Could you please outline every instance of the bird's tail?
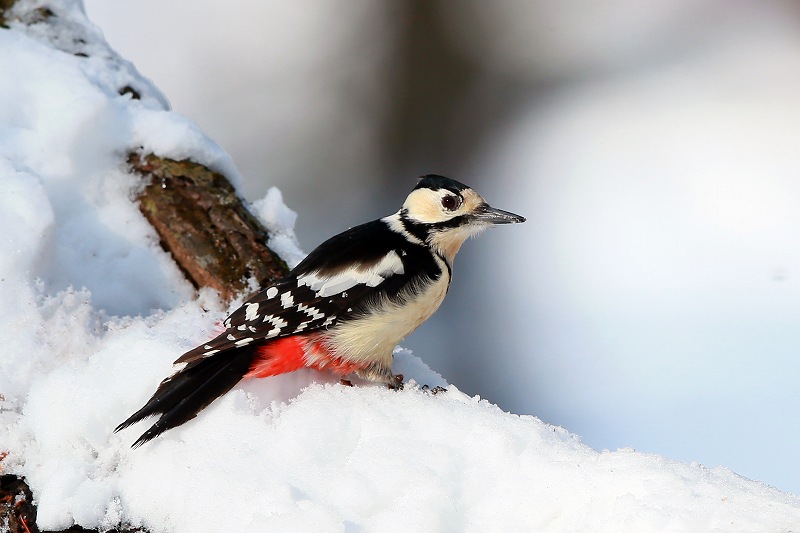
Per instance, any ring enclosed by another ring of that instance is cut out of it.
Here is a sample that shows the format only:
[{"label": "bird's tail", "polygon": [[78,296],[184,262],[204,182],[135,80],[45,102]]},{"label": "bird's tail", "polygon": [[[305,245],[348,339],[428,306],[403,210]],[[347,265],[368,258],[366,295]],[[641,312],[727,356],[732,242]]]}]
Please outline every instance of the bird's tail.
[{"label": "bird's tail", "polygon": [[148,417],[160,415],[160,417],[131,447],[136,448],[168,430],[184,423],[193,418],[205,407],[235,386],[249,370],[257,352],[255,347],[245,346],[223,351],[212,356],[193,361],[177,373],[161,382],[157,390],[145,405],[116,428],[116,432]]}]

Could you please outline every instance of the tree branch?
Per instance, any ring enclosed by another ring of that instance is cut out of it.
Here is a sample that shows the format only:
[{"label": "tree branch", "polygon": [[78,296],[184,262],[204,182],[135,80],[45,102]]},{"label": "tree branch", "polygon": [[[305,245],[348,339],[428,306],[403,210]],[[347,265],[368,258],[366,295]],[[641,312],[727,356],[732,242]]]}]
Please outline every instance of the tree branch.
[{"label": "tree branch", "polygon": [[147,183],[138,197],[141,211],[158,233],[163,246],[196,287],[210,287],[216,289],[226,301],[248,289],[248,280],[253,279],[260,285],[283,276],[288,270],[286,264],[267,245],[268,233],[242,203],[229,181],[223,176],[191,161],[177,161],[151,155],[141,156],[132,153],[127,160],[135,172],[146,178]]}]

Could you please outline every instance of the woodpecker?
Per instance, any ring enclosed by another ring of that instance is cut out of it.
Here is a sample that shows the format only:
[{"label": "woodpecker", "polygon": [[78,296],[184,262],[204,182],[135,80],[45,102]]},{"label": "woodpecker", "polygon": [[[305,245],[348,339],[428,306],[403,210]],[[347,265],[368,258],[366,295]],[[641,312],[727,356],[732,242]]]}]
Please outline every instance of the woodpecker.
[{"label": "woodpecker", "polygon": [[175,361],[172,374],[163,380],[149,401],[114,430],[118,431],[150,416],[161,416],[132,446],[136,448],[166,431],[194,418],[200,411],[244,378],[264,378],[308,367],[330,371],[343,377],[351,375],[400,389],[403,377],[391,371],[394,347],[434,313],[444,299],[450,284],[454,258],[466,239],[493,225],[525,222],[522,216],[490,207],[475,190],[457,181],[438,175],[423,176],[396,213],[350,229],[323,242],[284,278],[276,281],[247,300],[224,321],[225,330],[215,338],[187,352]]}]

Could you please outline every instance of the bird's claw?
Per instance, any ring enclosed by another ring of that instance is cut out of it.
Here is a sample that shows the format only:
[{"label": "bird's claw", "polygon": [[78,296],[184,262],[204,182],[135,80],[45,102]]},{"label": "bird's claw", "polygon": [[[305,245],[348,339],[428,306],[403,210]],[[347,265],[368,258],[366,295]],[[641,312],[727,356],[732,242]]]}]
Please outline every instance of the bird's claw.
[{"label": "bird's claw", "polygon": [[392,390],[402,390],[404,386],[403,379],[404,381],[404,376],[401,374],[397,374],[393,376],[393,380],[387,383],[388,388]]},{"label": "bird's claw", "polygon": [[432,388],[428,385],[423,385],[421,388],[422,391],[428,393],[432,395],[435,395],[440,393],[447,392],[447,388],[440,386],[436,386]]}]

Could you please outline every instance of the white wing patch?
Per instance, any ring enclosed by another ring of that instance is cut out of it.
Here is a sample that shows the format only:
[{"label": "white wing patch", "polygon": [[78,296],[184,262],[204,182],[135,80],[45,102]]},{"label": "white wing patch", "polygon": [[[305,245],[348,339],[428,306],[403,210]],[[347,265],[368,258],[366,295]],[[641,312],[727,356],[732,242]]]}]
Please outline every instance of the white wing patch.
[{"label": "white wing patch", "polygon": [[369,269],[363,270],[351,267],[331,276],[321,276],[314,272],[305,275],[298,278],[298,287],[307,286],[315,292],[317,297],[326,297],[339,294],[355,286],[360,284],[375,288],[386,279],[396,274],[404,274],[404,268],[400,256],[393,250],[388,253],[375,265]]},{"label": "white wing patch", "polygon": [[253,321],[259,318],[258,312],[259,306],[258,303],[246,303],[246,310],[245,321]]},{"label": "white wing patch", "polygon": [[288,325],[287,321],[279,317],[272,315],[266,315],[262,321],[271,323],[273,327],[264,337],[268,339],[276,336],[280,333],[282,329]]},{"label": "white wing patch", "polygon": [[297,305],[297,310],[302,312],[309,316],[312,320],[315,319],[320,319],[325,318],[325,314],[320,312],[318,309],[312,306],[307,306],[301,303]]},{"label": "white wing patch", "polygon": [[290,291],[285,291],[281,296],[280,300],[282,308],[288,308],[294,306],[294,298]]}]

